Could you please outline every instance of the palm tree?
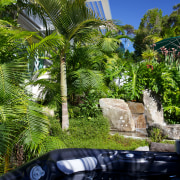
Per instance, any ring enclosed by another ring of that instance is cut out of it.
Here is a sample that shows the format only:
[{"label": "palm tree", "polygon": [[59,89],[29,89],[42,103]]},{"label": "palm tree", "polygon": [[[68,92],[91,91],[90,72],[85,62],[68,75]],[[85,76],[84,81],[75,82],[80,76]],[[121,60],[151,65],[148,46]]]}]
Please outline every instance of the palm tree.
[{"label": "palm tree", "polygon": [[59,38],[61,42],[62,47],[58,49],[59,53],[61,73],[60,77],[61,81],[61,89],[62,111],[62,129],[64,130],[69,128],[68,108],[67,99],[67,92],[66,71],[66,54],[67,50],[70,46],[70,42],[74,41],[75,42],[79,41],[79,39],[86,38],[91,34],[89,34],[91,31],[92,27],[98,27],[104,23],[100,20],[101,19],[96,18],[94,14],[85,6],[85,0],[76,0],[72,1],[66,0],[35,0],[35,2],[39,4],[45,11],[48,15],[51,21],[55,28],[57,35],[57,36],[61,37]]}]

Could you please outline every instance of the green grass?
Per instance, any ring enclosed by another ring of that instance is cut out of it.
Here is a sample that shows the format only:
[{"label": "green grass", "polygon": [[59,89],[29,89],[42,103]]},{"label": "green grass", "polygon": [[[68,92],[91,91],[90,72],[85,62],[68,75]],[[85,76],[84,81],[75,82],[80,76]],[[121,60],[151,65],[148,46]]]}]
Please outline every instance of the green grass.
[{"label": "green grass", "polygon": [[145,146],[149,144],[144,140],[136,140],[129,138],[125,138],[122,136],[117,135],[120,140],[121,141],[117,142],[111,137],[110,136],[105,139],[101,138],[102,139],[95,139],[87,140],[75,139],[71,138],[67,140],[66,138],[64,142],[65,144],[68,148],[85,148],[102,149],[108,149],[125,150],[134,150],[140,146]]},{"label": "green grass", "polygon": [[106,149],[127,150],[134,150],[140,146],[145,146],[149,145],[147,141],[146,140],[142,140],[130,138],[126,138],[121,135],[118,134],[112,135],[109,134],[109,124],[108,120],[101,115],[97,116],[99,117],[93,118],[89,118],[87,117],[70,119],[70,127],[68,132],[62,132],[60,125],[57,121],[58,120],[51,120],[51,129],[52,135],[58,136],[63,142],[67,148],[85,148],[102,149]]}]

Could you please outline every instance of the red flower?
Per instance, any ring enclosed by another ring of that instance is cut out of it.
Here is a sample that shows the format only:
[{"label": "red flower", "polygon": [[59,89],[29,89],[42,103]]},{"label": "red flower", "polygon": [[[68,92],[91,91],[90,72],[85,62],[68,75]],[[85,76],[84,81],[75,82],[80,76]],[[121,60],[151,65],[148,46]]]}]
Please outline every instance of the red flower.
[{"label": "red flower", "polygon": [[149,67],[152,71],[153,69],[153,65],[146,65],[148,69]]}]

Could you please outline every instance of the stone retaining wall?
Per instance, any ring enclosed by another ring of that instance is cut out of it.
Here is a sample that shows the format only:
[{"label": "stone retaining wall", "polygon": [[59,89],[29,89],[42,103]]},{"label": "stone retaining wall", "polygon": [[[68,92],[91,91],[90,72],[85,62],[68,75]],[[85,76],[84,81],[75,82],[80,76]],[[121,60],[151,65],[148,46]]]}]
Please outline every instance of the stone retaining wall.
[{"label": "stone retaining wall", "polygon": [[111,128],[118,130],[116,131],[125,132],[133,132],[140,129],[144,129],[152,127],[160,128],[168,139],[174,139],[172,140],[180,139],[180,124],[172,125],[166,125],[164,121],[163,113],[163,109],[162,108],[158,103],[150,92],[146,92],[145,99],[145,101],[144,99],[145,104],[141,103],[131,102],[126,102],[122,99],[102,98],[99,102],[104,116],[108,118],[111,126]]},{"label": "stone retaining wall", "polygon": [[127,103],[132,114],[132,117],[135,123],[135,127],[137,130],[137,128],[139,129],[146,128],[146,122],[144,114],[144,107],[142,103],[131,102],[127,102]]},{"label": "stone retaining wall", "polygon": [[180,139],[180,124],[176,124],[172,125],[168,125],[164,126],[163,130],[164,128],[164,131],[168,137],[170,139],[171,139],[175,140]]}]

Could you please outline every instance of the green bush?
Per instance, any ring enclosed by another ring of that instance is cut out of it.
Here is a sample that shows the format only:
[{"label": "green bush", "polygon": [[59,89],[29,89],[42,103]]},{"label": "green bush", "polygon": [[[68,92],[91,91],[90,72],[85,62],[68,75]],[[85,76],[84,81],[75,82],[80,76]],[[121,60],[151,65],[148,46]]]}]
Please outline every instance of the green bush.
[{"label": "green bush", "polygon": [[163,133],[163,131],[161,129],[154,127],[149,131],[149,134],[151,141],[156,142],[162,142],[166,137]]}]

